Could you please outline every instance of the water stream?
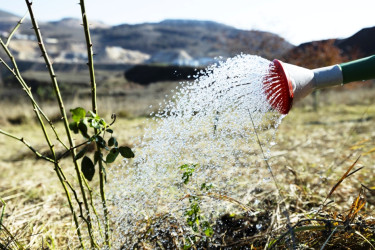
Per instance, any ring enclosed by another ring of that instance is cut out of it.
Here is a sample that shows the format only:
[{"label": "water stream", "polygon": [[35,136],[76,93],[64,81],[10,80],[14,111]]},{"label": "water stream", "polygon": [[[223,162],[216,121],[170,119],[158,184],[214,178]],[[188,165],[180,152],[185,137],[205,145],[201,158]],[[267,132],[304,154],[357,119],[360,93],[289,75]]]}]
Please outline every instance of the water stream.
[{"label": "water stream", "polygon": [[[262,198],[256,195],[265,190],[275,190],[264,163],[264,157],[269,157],[269,151],[274,142],[275,131],[283,117],[272,111],[263,92],[263,77],[267,73],[270,61],[257,56],[247,55],[240,55],[209,67],[187,82],[181,83],[181,86],[170,94],[171,98],[161,105],[160,109],[147,124],[144,135],[137,139],[137,144],[134,149],[136,157],[130,161],[125,161],[121,166],[115,167],[109,172],[109,184],[108,199],[111,204],[111,217],[116,225],[115,232],[115,246],[129,248],[139,240],[139,235],[143,233],[145,237],[149,225],[162,218],[173,218],[173,225],[180,226],[167,228],[171,236],[195,229],[188,225],[186,211],[192,208],[192,202],[199,202],[201,218],[210,221],[221,214],[229,213],[252,212]],[[261,142],[260,146],[257,140],[257,133]],[[261,145],[265,155],[260,150]]]}]

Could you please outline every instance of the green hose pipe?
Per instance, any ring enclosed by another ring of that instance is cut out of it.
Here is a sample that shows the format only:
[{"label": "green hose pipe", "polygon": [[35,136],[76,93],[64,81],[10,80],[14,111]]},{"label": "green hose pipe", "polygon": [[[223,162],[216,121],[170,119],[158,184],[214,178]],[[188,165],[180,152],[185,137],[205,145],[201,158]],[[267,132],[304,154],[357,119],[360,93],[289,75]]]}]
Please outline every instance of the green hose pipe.
[{"label": "green hose pipe", "polygon": [[339,64],[340,67],[342,71],[343,79],[343,84],[356,81],[368,80],[371,79],[375,79],[375,55],[373,55],[368,57],[348,62]]}]

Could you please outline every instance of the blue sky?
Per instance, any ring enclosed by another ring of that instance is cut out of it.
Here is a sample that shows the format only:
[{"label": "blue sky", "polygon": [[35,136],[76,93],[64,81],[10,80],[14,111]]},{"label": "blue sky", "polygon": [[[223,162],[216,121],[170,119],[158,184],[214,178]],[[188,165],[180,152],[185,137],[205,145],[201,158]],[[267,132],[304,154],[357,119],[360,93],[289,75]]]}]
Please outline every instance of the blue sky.
[{"label": "blue sky", "polygon": [[[156,22],[166,19],[185,19],[212,20],[246,30],[254,29],[276,33],[283,37],[292,43],[297,45],[304,42],[315,40],[331,38],[344,38],[350,36],[362,28],[375,26],[375,0],[316,0],[312,1],[292,0],[161,0],[85,0],[89,19],[102,21],[109,24]],[[58,20],[65,17],[75,17],[80,18],[79,0],[34,0],[34,10],[38,19],[43,21]],[[22,16],[27,10],[24,0],[0,0],[0,9],[8,11]]]}]

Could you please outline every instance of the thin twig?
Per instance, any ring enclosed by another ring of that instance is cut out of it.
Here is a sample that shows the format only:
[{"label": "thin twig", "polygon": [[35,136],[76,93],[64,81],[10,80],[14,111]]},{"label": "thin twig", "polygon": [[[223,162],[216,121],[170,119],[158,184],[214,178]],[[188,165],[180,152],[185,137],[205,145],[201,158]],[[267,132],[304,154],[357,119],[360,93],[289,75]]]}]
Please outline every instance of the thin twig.
[{"label": "thin twig", "polygon": [[337,229],[337,228],[336,226],[324,243],[320,249],[321,250],[325,249],[324,248],[327,244],[332,236],[333,236]]},{"label": "thin twig", "polygon": [[83,178],[84,183],[87,188],[89,193],[90,203],[91,206],[94,214],[96,218],[97,223],[100,235],[103,239],[103,234],[101,225],[99,217],[99,213],[98,215],[96,208],[94,204],[93,197],[93,193],[92,189],[85,178]]},{"label": "thin twig", "polygon": [[0,196],[0,200],[3,205],[2,208],[2,210],[0,218],[0,229],[1,231],[1,227],[5,212],[6,204],[2,198]]},{"label": "thin twig", "polygon": [[279,196],[283,199],[284,199],[283,194],[282,196],[281,190],[279,186],[275,176],[274,175],[271,167],[266,156],[265,155],[264,151],[259,138],[257,130],[255,125],[250,111],[249,112],[250,117],[254,130],[254,132],[256,136],[258,144],[260,147],[261,152],[264,160],[266,164],[267,168],[273,179],[275,185],[278,191]]},{"label": "thin twig", "polygon": [[72,152],[71,151],[80,147],[86,144],[90,144],[91,142],[91,140],[87,140],[89,141],[86,141],[69,149],[68,149],[61,155],[57,158],[58,161],[63,158],[68,154]]},{"label": "thin twig", "polygon": [[[304,231],[319,231],[326,230],[327,228],[327,224],[331,225],[331,223],[339,223],[344,224],[345,222],[340,220],[336,220],[316,219],[304,219],[299,221],[298,221],[295,225],[290,228],[292,229],[294,233]],[[274,241],[270,247],[270,249],[273,249],[286,235],[290,234],[290,231],[288,230]],[[305,222],[311,222],[313,221],[326,223],[326,225],[310,225],[298,227],[300,225]],[[347,225],[344,225],[335,227],[339,230],[346,230],[348,226]]]},{"label": "thin twig", "polygon": [[98,130],[96,134],[92,136],[87,140],[79,144],[74,146],[75,147],[67,148],[67,150],[56,160],[59,160],[63,158],[69,153],[73,150],[76,149],[77,149],[82,146],[86,144],[90,144],[96,137],[97,139],[97,137],[102,131],[103,130]]},{"label": "thin twig", "polygon": [[17,24],[13,29],[9,35],[7,39],[7,41],[5,45],[8,46],[13,36],[17,30],[23,22],[27,15],[27,13],[25,13],[25,15],[19,20]]},{"label": "thin twig", "polygon": [[329,198],[335,191],[337,188],[348,176],[353,174],[359,170],[353,171],[351,174],[350,172],[352,168],[356,165],[359,160],[361,156],[361,154],[355,161],[348,169],[336,184],[333,186],[328,194],[317,212],[316,212],[315,216],[316,215],[325,208],[326,204],[327,206],[326,202]]},{"label": "thin twig", "polygon": [[355,233],[365,240],[365,242],[367,242],[374,250],[375,248],[375,246],[365,237],[358,231],[356,229]]},{"label": "thin twig", "polygon": [[43,159],[52,163],[55,163],[55,160],[52,159],[43,155],[40,153],[35,149],[26,141],[25,142],[24,138],[21,138],[9,133],[4,131],[0,129],[0,134],[2,134],[9,137],[19,141],[21,142],[27,147],[39,158]]},{"label": "thin twig", "polygon": [[[251,113],[249,109],[249,115],[252,123],[259,147],[260,147],[263,158],[266,164],[267,168],[271,175],[273,179],[275,185],[278,191],[279,197],[281,197],[284,202],[285,200],[285,199],[282,193],[275,176],[273,173],[272,169],[265,154],[261,143],[258,134],[257,129],[254,123]],[[290,233],[292,241],[293,247],[293,249],[296,249],[295,237],[294,232],[292,229],[289,218],[289,212],[286,205],[285,204],[285,209],[283,212],[287,219],[287,224],[288,232]]]},{"label": "thin twig", "polygon": [[357,172],[364,168],[365,167],[361,167],[349,173],[346,177],[347,178]]},{"label": "thin twig", "polygon": [[19,249],[23,249],[20,244],[17,240],[15,236],[10,232],[11,231],[6,228],[8,227],[5,227],[5,225],[1,223],[2,230],[3,230],[7,233],[10,238],[10,240],[7,244],[4,249],[9,249],[8,247],[10,246],[13,241],[16,245],[18,250]]},{"label": "thin twig", "polygon": [[55,135],[57,140],[66,148],[68,149],[68,148],[65,144],[60,138],[53,123],[42,110],[38,104],[36,102],[32,94],[31,89],[26,83],[19,72],[17,64],[13,55],[8,48],[0,38],[0,43],[10,59],[11,59],[14,69],[13,69],[1,58],[0,57],[0,61],[8,70],[8,71],[12,73],[13,75],[21,85],[23,89],[28,96],[34,107],[34,112],[36,112],[37,111],[35,109],[39,110],[38,111],[49,124]]},{"label": "thin twig", "polygon": [[[41,52],[50,75],[51,81],[52,81],[60,111],[63,120],[66,133],[71,148],[75,147],[71,134],[69,127],[68,119],[66,113],[63,101],[61,95],[55,72],[44,45],[42,36],[37,22],[32,9],[32,4],[29,0],[25,0],[28,8],[33,27],[38,43]],[[94,238],[92,231],[92,227],[90,215],[90,211],[87,200],[85,191],[82,182],[82,174],[75,158],[75,148],[71,152],[72,158],[74,165],[84,203],[86,211],[87,217],[87,227],[90,238],[91,246],[93,248],[97,247]],[[80,235],[80,229],[75,217],[77,232]],[[71,206],[71,210],[74,217],[76,216],[75,212],[71,204],[68,204]],[[81,236],[79,235],[81,247],[84,248],[83,242]],[[66,188],[64,181],[59,177],[62,185]],[[66,190],[66,193],[69,201],[70,196]],[[83,217],[82,213],[80,217]]]},{"label": "thin twig", "polygon": [[86,42],[88,61],[87,66],[88,64],[90,78],[91,86],[92,110],[96,115],[97,113],[96,90],[96,84],[95,73],[93,55],[93,45],[91,39],[89,27],[88,23],[87,14],[85,9],[85,5],[84,0],[80,0],[80,4],[84,31]]},{"label": "thin twig", "polygon": [[[91,88],[92,108],[93,113],[97,115],[98,114],[97,110],[96,91],[96,85],[94,65],[93,55],[93,45],[91,40],[89,27],[87,15],[85,7],[85,3],[84,0],[80,0],[81,13],[82,17],[83,25],[85,36],[87,52],[88,61],[87,65],[88,65],[89,72],[91,84]],[[111,248],[110,239],[109,221],[109,217],[106,199],[105,192],[105,177],[103,161],[99,160],[99,170],[100,192],[104,214],[105,234],[105,243],[108,248]],[[101,155],[101,149],[98,144],[97,149],[97,154]],[[94,134],[98,133],[98,129],[94,129]]]},{"label": "thin twig", "polygon": [[8,234],[11,239],[11,241],[7,243],[8,247],[10,245],[12,241],[14,241],[18,248],[21,249],[20,246],[20,245],[12,233],[4,226],[3,221],[4,216],[5,212],[6,204],[4,200],[0,197],[0,200],[3,205],[2,210],[2,211],[0,219],[0,231],[3,230]]},{"label": "thin twig", "polygon": [[284,214],[287,220],[287,227],[289,232],[291,236],[292,243],[293,245],[292,244],[293,249],[297,249],[296,242],[295,234],[294,231],[293,231],[291,226],[289,214],[287,210],[284,210],[283,214]]}]

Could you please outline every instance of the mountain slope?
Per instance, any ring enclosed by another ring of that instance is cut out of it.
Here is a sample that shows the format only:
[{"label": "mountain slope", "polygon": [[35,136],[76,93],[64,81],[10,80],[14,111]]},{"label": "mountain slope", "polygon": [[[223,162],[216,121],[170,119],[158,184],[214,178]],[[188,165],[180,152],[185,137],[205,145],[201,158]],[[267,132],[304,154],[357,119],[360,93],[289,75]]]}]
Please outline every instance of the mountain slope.
[{"label": "mountain slope", "polygon": [[[125,24],[112,27],[99,23],[94,23],[91,27],[92,39],[94,46],[94,50],[97,55],[97,60],[109,57],[105,54],[109,47],[118,47],[126,50],[137,51],[152,56],[161,52],[177,52],[184,51],[191,57],[195,59],[200,58],[229,57],[241,53],[247,53],[254,54],[271,59],[278,57],[294,46],[289,43],[278,35],[266,32],[258,31],[249,31],[241,30],[222,24],[210,21],[182,20],[166,20],[158,23],[147,23],[132,25]],[[81,60],[83,51],[75,50],[85,45],[85,41],[80,19],[65,18],[59,21],[49,22],[40,22],[39,25],[43,36],[50,41],[54,41],[54,45],[49,45],[55,57],[64,60],[69,52],[77,54],[77,61]],[[20,18],[7,12],[0,12],[0,33],[6,34],[14,27]],[[33,40],[34,32],[31,28],[30,20],[26,19],[17,32],[23,35],[27,35],[28,39]],[[26,39],[22,35],[14,39]],[[22,50],[17,52],[22,54]]]},{"label": "mountain slope", "polygon": [[303,66],[313,66],[313,67],[335,63],[339,63],[345,61],[357,59],[375,54],[375,26],[362,29],[350,37],[343,39],[331,39],[314,41],[301,44],[298,46],[293,48],[283,55],[283,57],[286,61]]},{"label": "mountain slope", "polygon": [[208,21],[182,20],[167,20],[159,23],[148,23],[133,25],[121,25],[105,30],[95,30],[94,35],[102,34],[99,41],[102,45],[119,46],[129,49],[141,51],[145,53],[152,54],[162,50],[184,50],[193,57],[203,57],[232,56],[241,52],[256,54],[267,57],[276,57],[292,47],[292,45],[277,35],[266,32],[256,31],[247,31],[236,29],[232,27],[214,22]]},{"label": "mountain slope", "polygon": [[373,27],[365,28],[356,33],[350,37],[345,39],[341,39],[336,41],[336,46],[343,50],[344,52],[349,53],[358,53],[358,52],[363,56],[369,56],[375,54],[375,26]]},{"label": "mountain slope", "polygon": [[7,31],[16,25],[18,21],[22,18],[15,15],[5,11],[0,10],[0,31]]}]

